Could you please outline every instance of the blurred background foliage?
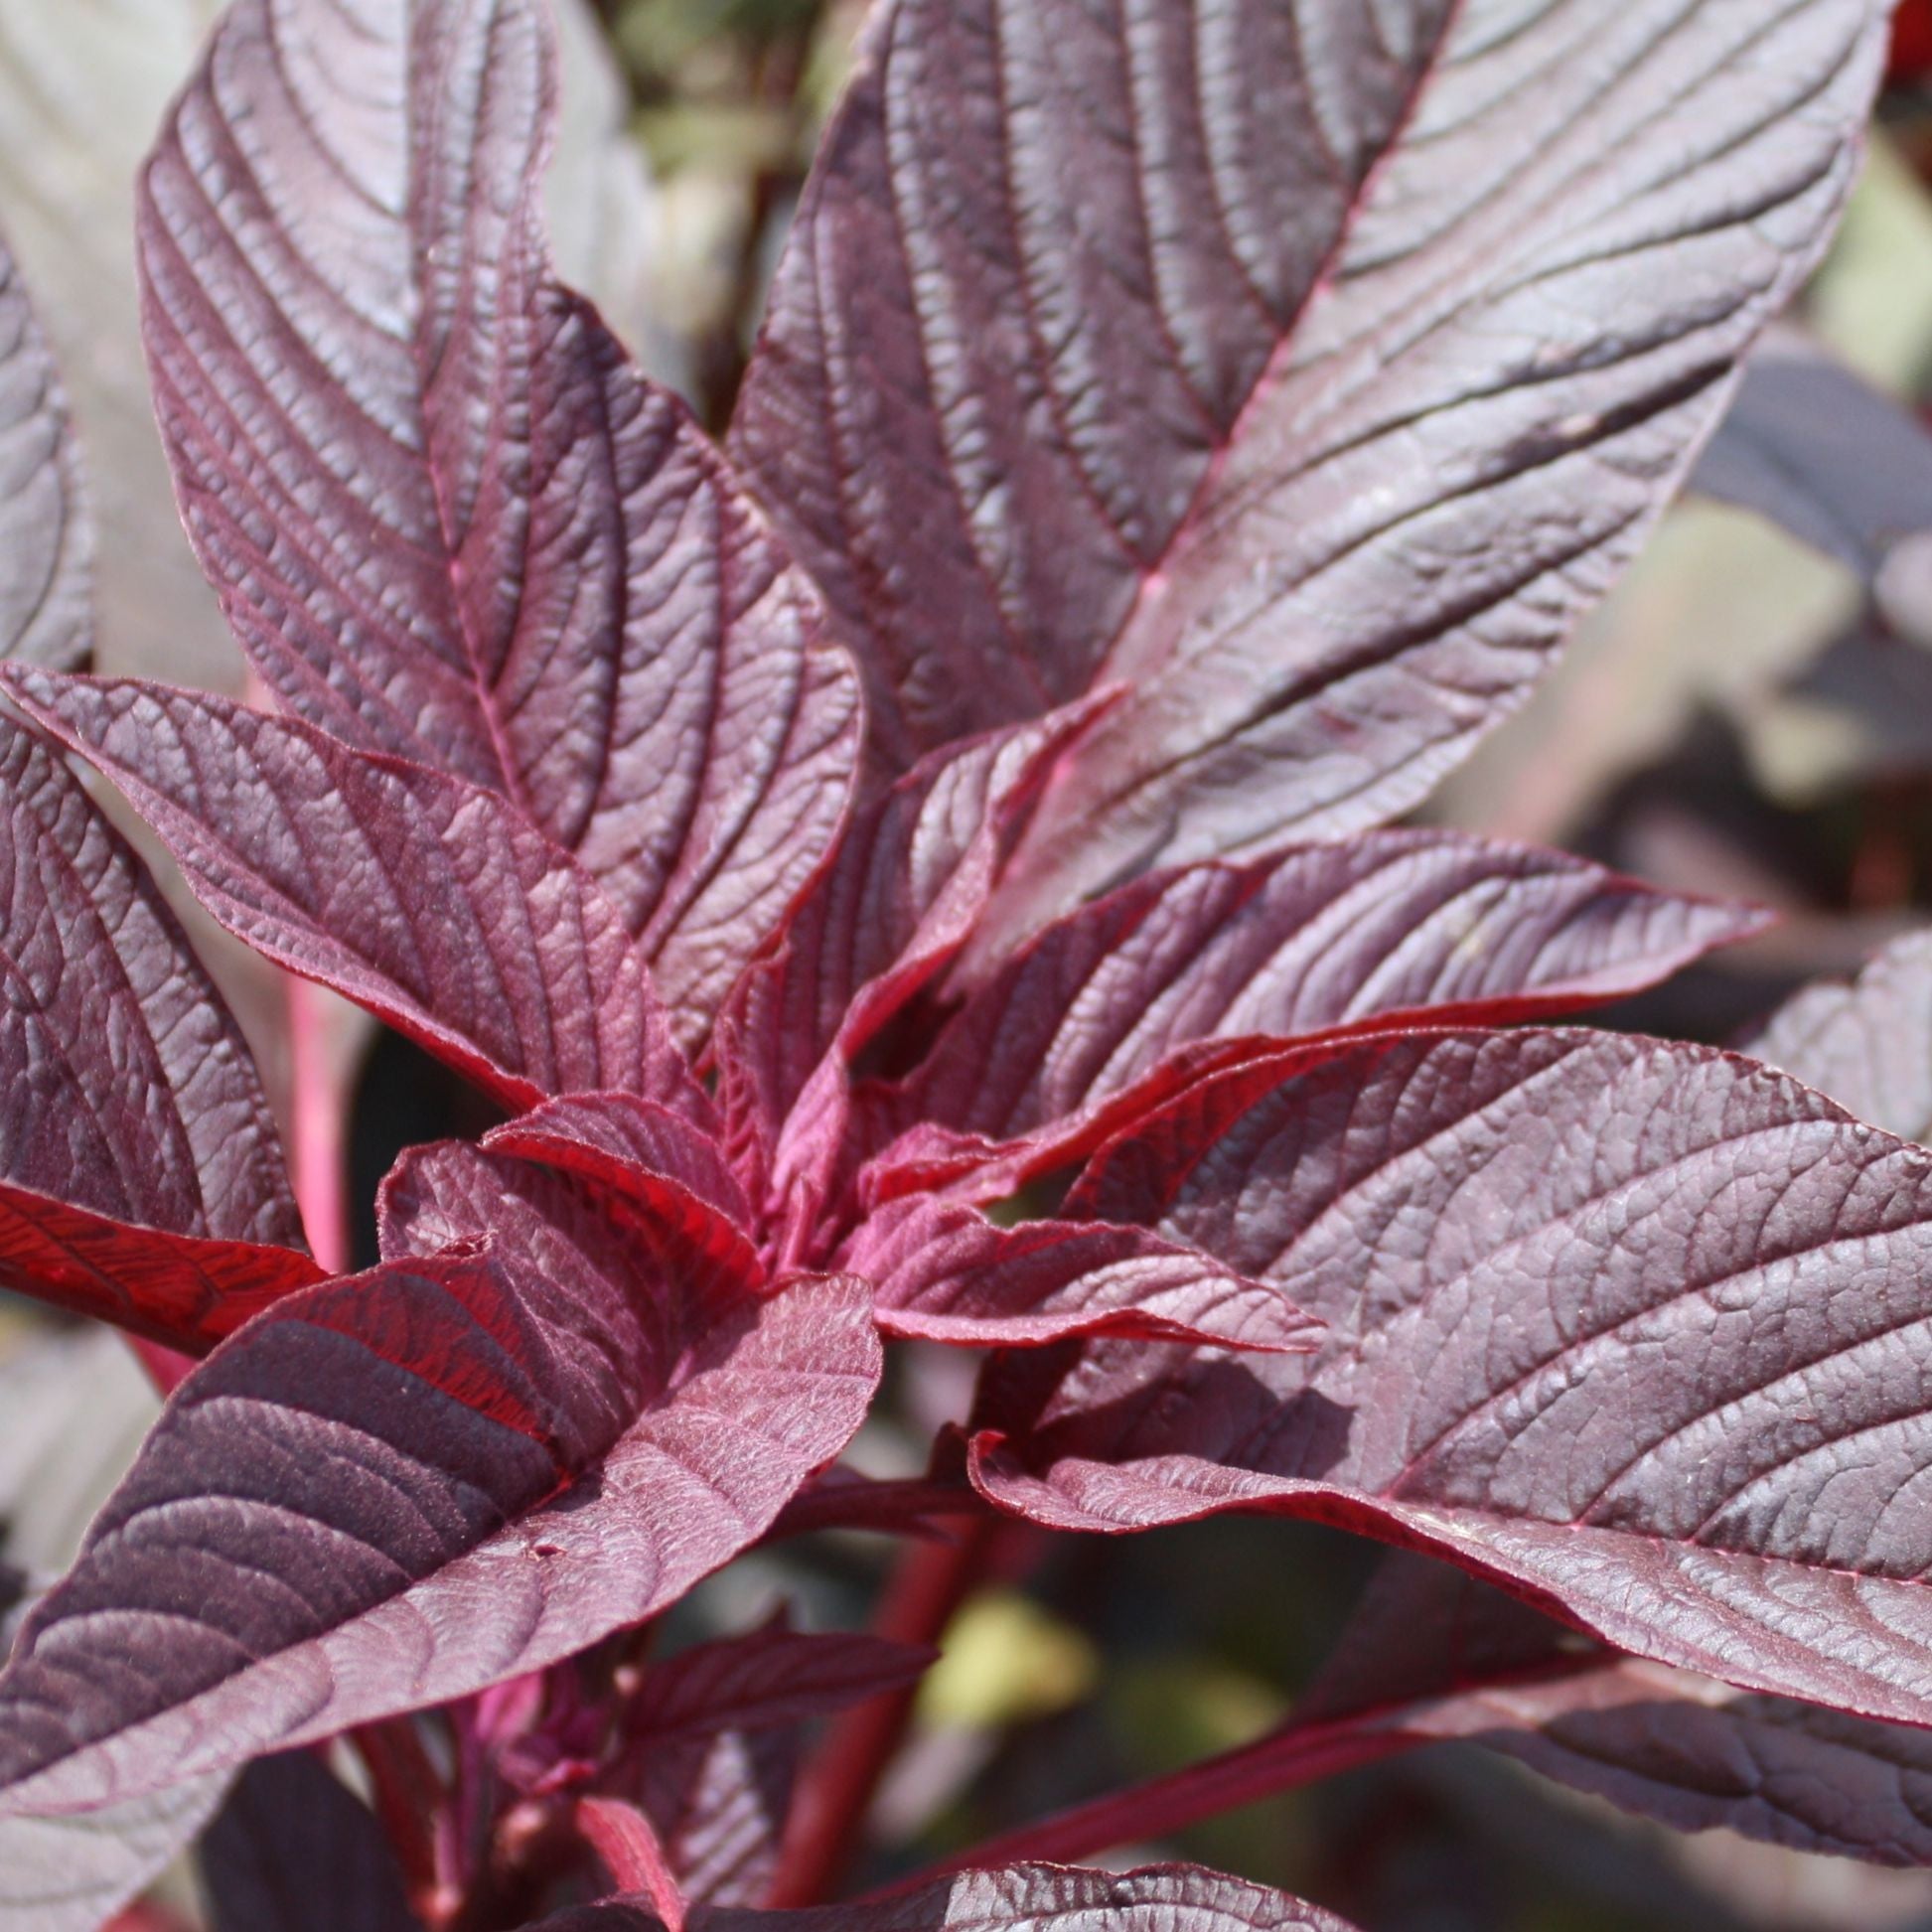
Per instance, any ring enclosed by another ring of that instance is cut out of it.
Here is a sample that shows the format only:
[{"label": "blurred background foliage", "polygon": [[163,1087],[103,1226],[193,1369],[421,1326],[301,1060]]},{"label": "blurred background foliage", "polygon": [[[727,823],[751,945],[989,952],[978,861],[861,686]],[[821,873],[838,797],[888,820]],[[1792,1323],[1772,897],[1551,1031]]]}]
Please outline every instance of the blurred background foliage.
[{"label": "blurred background foliage", "polygon": [[[1932,487],[1861,567],[1804,544],[1750,513],[1690,495],[1533,701],[1443,791],[1424,816],[1493,834],[1562,844],[1669,887],[1750,898],[1785,915],[1778,930],[1609,1016],[1613,1023],[1721,1043],[1738,1041],[1791,985],[1853,968],[1884,939],[1932,913]],[[1371,1546],[1319,1527],[1233,1519],[1145,1538],[1077,1542],[1004,1532],[992,1584],[961,1609],[918,1704],[910,1744],[878,1801],[876,1879],[1041,1814],[1248,1739],[1280,1718],[1319,1667],[1379,1557]],[[1121,1853],[1195,1857],[1309,1895],[1376,1932],[1895,1932],[1932,1926],[1932,1877],[1793,1855],[1719,1834],[1685,1840],[1562,1790],[1474,1745],[1440,1745]],[[655,371],[678,385],[714,430],[728,421],[778,249],[820,128],[849,67],[864,0],[594,0],[610,62],[584,69],[565,110],[582,120],[595,91],[597,168],[572,174],[557,222],[608,273],[591,286]],[[1869,164],[1838,244],[1797,319],[1812,339],[1922,420],[1932,402],[1932,0],[1904,0]],[[151,1412],[152,1400],[107,1339],[49,1334],[39,1317],[0,1305],[4,1558],[32,1582],[58,1566]],[[861,1624],[889,1555],[877,1539],[829,1537],[752,1557],[678,1606],[666,1643],[748,1626],[782,1600],[811,1628]],[[354,1157],[361,1201],[401,1145],[481,1124],[454,1083],[398,1041],[345,1028],[342,1052],[361,1056]],[[934,1424],[964,1412],[970,1364],[915,1349],[895,1363],[896,1395],[853,1458],[877,1474],[916,1474]],[[127,404],[130,318],[55,290],[49,320],[81,319],[99,334],[63,345],[82,421]],[[47,190],[48,131],[23,162],[0,145],[0,186]],[[185,58],[207,7],[183,0],[148,93]],[[239,977],[235,995],[274,1073],[272,1015]],[[112,633],[106,651],[115,668],[184,672]],[[129,1916],[126,1926],[196,1922],[187,1879],[167,1887],[166,1918]],[[0,29],[30,18],[47,0],[0,0]],[[8,108],[9,57],[0,33],[0,108]]]}]

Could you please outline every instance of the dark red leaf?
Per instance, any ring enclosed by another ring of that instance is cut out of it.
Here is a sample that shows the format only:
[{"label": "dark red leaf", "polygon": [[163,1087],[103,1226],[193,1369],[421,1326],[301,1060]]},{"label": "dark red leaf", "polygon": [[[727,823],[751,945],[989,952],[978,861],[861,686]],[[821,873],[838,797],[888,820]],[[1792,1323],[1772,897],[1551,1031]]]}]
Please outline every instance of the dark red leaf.
[{"label": "dark red leaf", "polygon": [[145,323],[158,405],[190,533],[251,660],[291,708],[359,744],[423,760],[500,792],[602,882],[692,1035],[817,863],[838,823],[861,733],[855,677],[841,653],[822,642],[819,605],[675,398],[644,380],[587,303],[554,281],[538,202],[555,103],[549,32],[532,0],[433,0],[381,16],[247,0],[229,10],[149,164],[140,217]]},{"label": "dark red leaf", "polygon": [[1919,1728],[1874,1722],[1799,1703],[1740,1693],[1711,1680],[1601,1650],[1458,1569],[1394,1552],[1372,1582],[1339,1648],[1295,1712],[1297,1724],[1362,1712],[1371,1724],[1418,1738],[1467,1739],[1515,1756],[1545,1775],[1682,1831],[1723,1827],[1774,1844],[1901,1865],[1932,1864],[1932,1735]]},{"label": "dark red leaf", "polygon": [[1143,16],[1065,0],[903,0],[880,14],[801,207],[734,427],[733,448],[863,655],[880,745],[893,758],[1068,700],[1102,677],[1131,686],[1050,790],[1017,861],[1025,893],[1051,908],[1139,864],[1193,858],[1271,835],[1351,830],[1401,811],[1507,707],[1636,545],[1720,408],[1733,362],[1814,261],[1848,186],[1884,40],[1880,9],[1861,0],[1780,7],[1563,0],[1528,16],[1510,0],[1414,0],[1304,17],[1267,4],[1174,5]]},{"label": "dark red leaf", "polygon": [[0,722],[0,794],[7,802],[6,839],[0,846],[0,941],[11,985],[11,1025],[0,1034],[0,1076],[9,1098],[0,1128],[0,1283],[184,1347],[204,1346],[285,1290],[318,1277],[306,1254],[273,1123],[244,1042],[145,870],[54,751],[18,726]]},{"label": "dark red leaf", "polygon": [[245,1769],[203,1841],[200,1863],[215,1932],[417,1932],[419,1921],[409,1909],[394,1855],[373,1816],[311,1752],[296,1752],[266,1758]]},{"label": "dark red leaf", "polygon": [[279,965],[340,991],[448,1060],[512,1107],[527,1107],[552,1094],[613,1087],[698,1107],[651,990],[639,952],[597,884],[496,794],[404,761],[361,754],[297,720],[268,716],[214,696],[125,681],[66,680],[21,670],[9,675],[9,693],[114,780],[166,844],[204,904],[223,925]]},{"label": "dark red leaf", "polygon": [[[1167,1864],[1117,1874],[1042,1864],[1022,1864],[994,1869],[966,1871],[884,1902],[790,1911],[694,1910],[688,1932],[1350,1932],[1345,1923],[1331,1914],[1269,1889],[1195,1866]],[[525,1932],[662,1932],[647,1899],[618,1898],[553,1917]]]},{"label": "dark red leaf", "polygon": [[1824,1092],[1859,1117],[1913,1141],[1932,1141],[1932,934],[1911,933],[1881,950],[1850,985],[1819,984],[1795,994],[1749,1045],[1750,1054]]},{"label": "dark red leaf", "polygon": [[635,1761],[638,1802],[655,1824],[680,1889],[691,1899],[719,1905],[752,1905],[766,1897],[776,1872],[802,1754],[802,1741],[797,1730],[723,1731],[677,1739],[640,1753]]},{"label": "dark red leaf", "polygon": [[1142,1229],[1039,1220],[1001,1229],[971,1206],[916,1197],[887,1204],[864,1222],[841,1254],[840,1265],[872,1282],[879,1323],[884,1333],[974,1346],[1040,1345],[1083,1335],[1127,1335],[1147,1339],[1215,1342],[1244,1349],[1308,1350],[1318,1327],[1273,1284],[1244,1276],[1201,1252],[1161,1240]]},{"label": "dark red leaf", "polygon": [[[1382,832],[1342,843],[1302,846],[1245,865],[1211,861],[1137,881],[1058,922],[1001,968],[940,1034],[923,1067],[895,1091],[867,1095],[871,1141],[926,1123],[994,1144],[1037,1137],[1017,1170],[988,1178],[996,1188],[1035,1168],[1066,1163],[1117,1124],[1163,1100],[1189,1068],[1172,1057],[1195,1042],[1368,1029],[1412,1022],[1506,1021],[1559,1012],[1653,985],[1707,950],[1759,931],[1764,916],[1748,908],[1668,895],[1578,859],[1440,832]],[[929,1133],[885,1162],[923,1177],[948,1163]]]},{"label": "dark red leaf", "polygon": [[1854,1121],[1819,1096],[1731,1056],[1617,1036],[1522,1032],[1418,1035],[1296,1052],[1207,1081],[1103,1154],[1069,1197],[1068,1212],[1146,1222],[1287,1291],[1331,1327],[1315,1357],[1234,1357],[1091,1344],[1074,1360],[1008,1358],[979,1414],[977,1480],[1011,1508],[1061,1526],[1122,1531],[1244,1507],[1311,1515],[1447,1555],[1621,1647],[1745,1686],[1895,1719],[1926,1721],[1923,1651],[1932,1638],[1931,1550],[1918,1500],[1932,1467],[1922,1348],[1932,1312],[1932,1156]]},{"label": "dark red leaf", "polygon": [[109,1322],[171,1347],[199,1355],[283,1295],[323,1279],[323,1269],[302,1250],[228,1241],[211,1241],[120,1221],[0,1181],[0,1282],[76,1313]]},{"label": "dark red leaf", "polygon": [[0,1810],[59,1814],[403,1709],[450,1700],[550,1662],[656,1611],[757,1537],[810,1471],[835,1454],[861,1420],[879,1369],[864,1293],[850,1282],[799,1279],[771,1298],[684,1293],[590,1212],[543,1214],[569,1183],[528,1168],[522,1190],[505,1202],[495,1252],[402,1262],[293,1294],[228,1341],[182,1385],[68,1577],[34,1612],[0,1687]]},{"label": "dark red leaf", "polygon": [[655,1739],[793,1725],[915,1682],[937,1658],[933,1650],[861,1634],[798,1632],[778,1622],[751,1634],[692,1647],[650,1667],[638,1696],[628,1706],[624,1720],[627,1734]]},{"label": "dark red leaf", "polygon": [[52,357],[7,244],[0,237],[0,655],[68,669],[83,664],[90,653],[92,634],[90,568],[92,541],[67,409]]}]

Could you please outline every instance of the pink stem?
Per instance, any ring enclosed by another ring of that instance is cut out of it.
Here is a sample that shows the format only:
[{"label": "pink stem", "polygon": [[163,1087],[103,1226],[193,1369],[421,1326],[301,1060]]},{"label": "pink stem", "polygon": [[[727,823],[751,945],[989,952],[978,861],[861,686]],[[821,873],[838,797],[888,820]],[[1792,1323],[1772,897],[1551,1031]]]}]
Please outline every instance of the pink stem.
[{"label": "pink stem", "polygon": [[895,1896],[961,1869],[1026,1861],[1073,1862],[1138,1840],[1168,1837],[1188,1825],[1440,1738],[1390,1723],[1384,1713],[1281,1728],[1250,1744],[1071,1808],[989,1840],[867,1896],[869,1900]]},{"label": "pink stem", "polygon": [[349,1098],[339,1064],[328,1048],[330,1017],[325,993],[307,981],[290,976],[286,990],[293,1090],[292,1148],[293,1185],[315,1260],[331,1274],[345,1273],[351,1265],[347,1144]]},{"label": "pink stem", "polygon": [[[833,1722],[803,1778],[787,1826],[783,1853],[768,1902],[777,1908],[816,1903],[835,1890],[856,1855],[871,1801],[908,1725],[917,1692],[910,1688],[869,1699]],[[936,1641],[980,1578],[995,1526],[989,1519],[964,1525],[955,1541],[914,1543],[905,1547],[872,1620],[873,1634],[891,1641],[926,1645]]]}]

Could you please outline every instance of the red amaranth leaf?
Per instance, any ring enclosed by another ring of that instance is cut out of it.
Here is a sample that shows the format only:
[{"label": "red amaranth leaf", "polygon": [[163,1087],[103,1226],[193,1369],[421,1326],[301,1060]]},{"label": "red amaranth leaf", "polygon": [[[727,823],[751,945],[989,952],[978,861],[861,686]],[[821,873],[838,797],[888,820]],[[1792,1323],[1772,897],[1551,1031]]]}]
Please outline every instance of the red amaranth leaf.
[{"label": "red amaranth leaf", "polygon": [[861,1420],[879,1370],[865,1295],[854,1283],[799,1277],[774,1296],[684,1288],[542,1170],[527,1169],[527,1185],[503,1203],[495,1246],[400,1262],[293,1294],[226,1342],[181,1386],[67,1578],[36,1608],[0,1684],[0,1813],[62,1814],[408,1709],[447,1701],[549,1663],[663,1607],[757,1537],[811,1471],[837,1453]]},{"label": "red amaranth leaf", "polygon": [[53,358],[4,237],[0,237],[0,657],[19,658],[62,669],[84,664],[91,651],[91,531],[85,512],[74,442]]},{"label": "red amaranth leaf", "polygon": [[649,1667],[641,1690],[625,1709],[626,1734],[657,1739],[797,1724],[917,1681],[937,1657],[930,1647],[897,1643],[867,1634],[800,1632],[779,1621],[745,1635],[693,1646]]},{"label": "red amaranth leaf", "polygon": [[0,853],[0,943],[12,986],[11,1025],[0,1034],[0,1073],[10,1100],[0,1129],[0,1283],[80,1313],[116,1322],[150,1338],[200,1350],[280,1294],[318,1277],[307,1256],[273,1123],[245,1043],[145,870],[53,749],[19,726],[0,721],[0,794],[7,801],[7,835]]},{"label": "red amaranth leaf", "polygon": [[[1285,1894],[1194,1865],[1166,1864],[1117,1873],[1043,1864],[966,1871],[880,1902],[787,1911],[695,1910],[687,1920],[688,1932],[1350,1932],[1343,1920]],[[647,1899],[633,1895],[555,1915],[525,1932],[663,1932]]]},{"label": "red amaranth leaf", "polygon": [[1794,994],[1747,1047],[1751,1055],[1826,1093],[1861,1119],[1919,1143],[1932,1140],[1932,933],[1911,933],[1891,942],[1848,984],[1820,983]]},{"label": "red amaranth leaf", "polygon": [[860,742],[857,682],[844,654],[824,641],[819,603],[675,397],[645,380],[587,303],[554,280],[538,200],[554,114],[553,58],[541,9],[529,0],[432,0],[380,14],[240,0],[224,17],[147,168],[139,222],[145,328],[157,401],[186,524],[245,650],[289,707],[357,744],[419,759],[501,793],[604,884],[691,1038],[814,868],[836,828]]},{"label": "red amaranth leaf", "polygon": [[1065,701],[1103,678],[1131,686],[1051,789],[1017,862],[1024,894],[1051,904],[1144,863],[1182,861],[1277,834],[1351,831],[1404,809],[1519,696],[1558,641],[1627,560],[1721,407],[1734,361],[1816,260],[1851,179],[1885,37],[1879,1],[1560,0],[1528,16],[1510,0],[1416,0],[1304,15],[1264,4],[1164,6],[1144,15],[1052,0],[901,0],[880,13],[804,198],[733,429],[732,448],[863,656],[879,744],[891,759]]},{"label": "red amaranth leaf", "polygon": [[861,1102],[870,1145],[898,1131],[915,1137],[880,1162],[882,1186],[914,1185],[982,1164],[1004,1143],[1027,1142],[1023,1158],[989,1167],[987,1186],[1004,1188],[1030,1172],[1070,1161],[1235,1049],[1202,1052],[1200,1044],[1429,1023],[1512,1021],[1558,1013],[1654,985],[1710,948],[1750,936],[1765,917],[1751,908],[1668,895],[1577,858],[1449,833],[1391,831],[1287,850],[1250,863],[1206,862],[1134,881],[1052,925],[990,977],[939,1034],[922,1067],[894,1090],[870,1089]]},{"label": "red amaranth leaf", "polygon": [[1130,1227],[1039,1221],[1001,1229],[971,1206],[914,1196],[889,1203],[867,1219],[841,1253],[839,1265],[873,1283],[878,1323],[886,1334],[985,1347],[1042,1345],[1077,1336],[1110,1334],[1275,1351],[1311,1349],[1318,1327],[1274,1284],[1244,1276],[1205,1254]]},{"label": "red amaranth leaf", "polygon": [[1875,1722],[1795,1701],[1763,1697],[1594,1646],[1460,1569],[1396,1551],[1380,1567],[1331,1660],[1295,1712],[1294,1724],[1354,1716],[1414,1739],[1468,1740],[1505,1752],[1553,1779],[1684,1832],[1721,1827],[1764,1842],[1891,1865],[1932,1864],[1932,1736],[1921,1728]]},{"label": "red amaranth leaf", "polygon": [[527,1107],[552,1094],[615,1087],[698,1107],[634,944],[596,883],[495,793],[401,760],[360,753],[298,720],[266,716],[223,698],[128,681],[67,679],[14,670],[8,693],[110,777],[167,845],[205,906],[228,930],[288,969],[333,987],[440,1055],[512,1107]]},{"label": "red amaranth leaf", "polygon": [[1922,1342],[1932,1312],[1932,1156],[1854,1120],[1818,1095],[1731,1056],[1608,1034],[1513,1032],[1419,1034],[1296,1052],[1208,1080],[1101,1155],[1069,1196],[1068,1212],[1141,1221],[1282,1287],[1331,1327],[1314,1357],[1234,1357],[1093,1344],[1056,1362],[1007,1357],[977,1415],[976,1478],[1005,1505],[1061,1527],[1121,1531],[1245,1508],[1310,1515],[1448,1556],[1622,1648],[1757,1690],[1922,1723],[1932,1608],[1922,1492],[1932,1473]]}]

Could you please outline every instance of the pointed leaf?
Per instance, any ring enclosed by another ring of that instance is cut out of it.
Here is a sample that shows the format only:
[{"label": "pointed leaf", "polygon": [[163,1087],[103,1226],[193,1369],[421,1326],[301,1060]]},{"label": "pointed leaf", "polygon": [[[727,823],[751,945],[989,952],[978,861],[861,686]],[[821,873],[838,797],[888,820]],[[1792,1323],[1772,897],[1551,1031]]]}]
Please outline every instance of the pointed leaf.
[{"label": "pointed leaf", "polygon": [[1296,1707],[1295,1724],[1361,1713],[1377,1726],[1418,1738],[1468,1739],[1512,1755],[1545,1775],[1682,1831],[1723,1827],[1761,1841],[1890,1864],[1932,1864],[1932,1738],[1920,1728],[1878,1723],[1804,1704],[1743,1694],[1710,1680],[1599,1649],[1462,1571],[1399,1551],[1386,1559],[1310,1695]]},{"label": "pointed leaf", "polygon": [[1230,1357],[1089,1344],[1077,1360],[1008,1363],[979,1415],[978,1479],[1007,1506],[1066,1527],[1124,1530],[1242,1507],[1308,1514],[1437,1553],[1494,1578],[1619,1647],[1760,1690],[1901,1720],[1926,1721],[1924,1648],[1932,1642],[1931,1549],[1916,1499],[1932,1476],[1932,1409],[1918,1365],[1932,1308],[1932,1156],[1853,1120],[1821,1097],[1729,1055],[1604,1034],[1419,1034],[1295,1053],[1207,1081],[1103,1154],[1069,1196],[1068,1212],[1146,1222],[1287,1291],[1331,1327],[1315,1357]]},{"label": "pointed leaf", "polygon": [[68,669],[85,662],[91,649],[91,532],[85,513],[65,400],[50,352],[5,239],[0,236],[0,654]]},{"label": "pointed leaf", "polygon": [[878,1320],[884,1333],[983,1347],[1039,1345],[1082,1335],[1128,1335],[1157,1340],[1192,1340],[1266,1351],[1310,1349],[1318,1327],[1269,1282],[1247,1278],[1198,1251],[1165,1242],[1139,1229],[1039,1220],[1001,1229],[971,1206],[915,1198],[892,1202],[865,1222],[843,1252],[842,1266],[874,1283]]},{"label": "pointed leaf", "polygon": [[365,1275],[300,1291],[230,1339],[178,1390],[127,1480],[96,1522],[74,1569],[35,1612],[0,1684],[0,1810],[59,1815],[403,1709],[450,1700],[551,1662],[654,1612],[756,1537],[812,1469],[837,1452],[861,1419],[879,1369],[863,1295],[846,1282],[802,1280],[772,1298],[683,1293],[591,1214],[531,1228],[556,1181],[535,1171],[496,1253],[388,1263]]},{"label": "pointed leaf", "polygon": [[1932,934],[1912,932],[1888,944],[1849,985],[1819,984],[1795,994],[1750,1043],[1750,1054],[1824,1092],[1860,1118],[1914,1141],[1932,1140]]},{"label": "pointed leaf", "polygon": [[1028,833],[1017,868],[1025,894],[1050,906],[1144,862],[1187,860],[1292,829],[1309,836],[1361,827],[1406,808],[1520,693],[1553,647],[1627,559],[1721,406],[1732,362],[1799,284],[1844,198],[1883,44],[1884,9],[1868,0],[1813,0],[1768,11],[1754,0],[1561,0],[1529,13],[1513,0],[1422,0],[1311,11],[1261,4],[1096,9],[1075,0],[902,0],[882,12],[800,210],[733,433],[733,448],[863,655],[881,743],[894,757],[1069,699],[1103,676],[1133,688],[1071,762]]},{"label": "pointed leaf", "polygon": [[111,777],[166,844],[204,904],[230,931],[288,969],[331,986],[436,1052],[514,1108],[564,1092],[623,1087],[673,1098],[687,1087],[635,947],[597,885],[494,793],[398,760],[358,754],[317,729],[211,696],[124,681],[63,680],[21,671],[7,685],[19,702]]},{"label": "pointed leaf", "polygon": [[804,1747],[797,1730],[781,1729],[733,1730],[677,1739],[642,1752],[637,1760],[637,1800],[653,1821],[679,1888],[688,1898],[708,1904],[745,1905],[763,1901],[775,1876]]},{"label": "pointed leaf", "polygon": [[[880,1903],[788,1911],[699,1910],[690,1916],[688,1932],[1350,1932],[1342,1920],[1284,1894],[1196,1866],[1167,1864],[1117,1874],[1038,1863],[961,1872]],[[660,1924],[643,1897],[620,1898],[557,1915],[526,1932],[657,1932]]]},{"label": "pointed leaf", "polygon": [[640,1692],[625,1711],[626,1732],[655,1739],[796,1724],[913,1683],[931,1666],[937,1654],[928,1647],[894,1642],[864,1634],[799,1632],[777,1623],[745,1636],[694,1646],[651,1667]]},{"label": "pointed leaf", "polygon": [[1295,847],[1250,864],[1204,863],[1136,881],[1059,921],[996,972],[940,1034],[925,1063],[896,1093],[870,1095],[873,1139],[926,1122],[994,1143],[1040,1136],[1025,1166],[1063,1164],[1119,1121],[1161,1101],[1175,1084],[1173,1056],[1201,1041],[1268,1035],[1282,1038],[1418,1021],[1514,1020],[1562,1011],[1653,985],[1709,949],[1759,931],[1764,917],[1750,908],[1677,897],[1563,855],[1439,832],[1383,832],[1340,843]]},{"label": "pointed leaf", "polygon": [[18,726],[0,721],[0,797],[8,824],[0,871],[0,942],[13,989],[10,1026],[0,1030],[0,1070],[10,1101],[0,1138],[0,1284],[167,1342],[202,1348],[281,1293],[318,1277],[308,1261],[273,1122],[244,1042],[145,870],[52,749]]},{"label": "pointed leaf", "polygon": [[420,1923],[409,1909],[393,1852],[372,1814],[310,1752],[267,1757],[246,1768],[202,1843],[201,1866],[214,1932],[415,1932]]},{"label": "pointed leaf", "polygon": [[645,381],[589,306],[553,279],[538,202],[554,111],[549,32],[533,0],[435,1],[374,16],[243,0],[227,13],[148,168],[140,217],[145,325],[160,414],[190,534],[253,663],[291,708],[356,743],[430,763],[503,795],[603,883],[693,1035],[832,838],[857,757],[857,684],[843,654],[823,642],[818,604],[675,398]]}]

